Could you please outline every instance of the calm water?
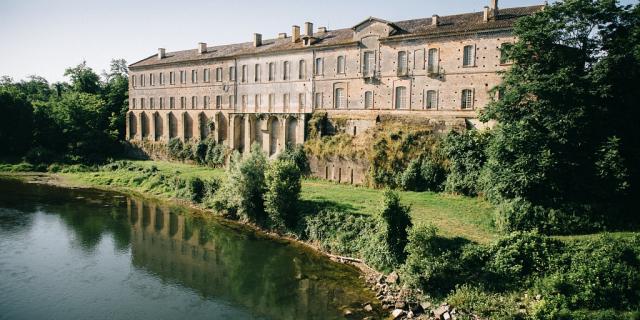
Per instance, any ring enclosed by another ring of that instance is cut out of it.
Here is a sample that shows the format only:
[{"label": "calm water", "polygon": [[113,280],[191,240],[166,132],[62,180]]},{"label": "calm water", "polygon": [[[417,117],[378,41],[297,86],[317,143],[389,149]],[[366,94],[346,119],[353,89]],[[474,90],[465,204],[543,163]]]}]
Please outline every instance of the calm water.
[{"label": "calm water", "polygon": [[342,317],[345,308],[355,311],[353,318],[361,319],[365,314],[359,313],[364,303],[373,301],[373,294],[366,289],[353,268],[335,263],[308,250],[287,242],[269,240],[242,227],[222,222],[206,222],[191,217],[181,208],[168,207],[155,202],[97,190],[72,190],[0,179],[0,319],[333,319]]}]

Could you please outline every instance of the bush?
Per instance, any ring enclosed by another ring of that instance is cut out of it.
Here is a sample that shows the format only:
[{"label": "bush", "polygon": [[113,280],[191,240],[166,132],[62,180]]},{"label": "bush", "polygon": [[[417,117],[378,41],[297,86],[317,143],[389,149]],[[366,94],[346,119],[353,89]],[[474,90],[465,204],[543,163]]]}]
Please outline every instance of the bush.
[{"label": "bush", "polygon": [[201,179],[197,177],[190,177],[187,183],[189,199],[194,202],[199,203],[201,203],[205,195],[205,185],[202,179]]},{"label": "bush", "polygon": [[467,285],[457,286],[454,292],[445,299],[448,303],[458,311],[457,319],[477,319],[476,316],[480,316],[483,319],[502,319],[506,320],[519,319],[526,319],[525,315],[519,311],[521,306],[533,303],[533,301],[519,301],[519,298],[513,294],[505,296],[493,293],[488,293],[480,288]]},{"label": "bush", "polygon": [[301,175],[299,167],[292,161],[279,159],[274,161],[269,165],[265,175],[266,191],[264,196],[265,206],[265,210],[268,215],[271,226],[277,229],[289,228],[291,229],[295,227],[298,221],[299,212],[298,211],[298,204],[301,187]]},{"label": "bush", "polygon": [[438,192],[442,191],[444,188],[444,183],[447,177],[447,172],[442,163],[430,157],[425,157],[422,161],[420,171],[424,185],[424,189],[429,191]]},{"label": "bush", "polygon": [[171,139],[170,139],[167,145],[169,157],[173,159],[181,159],[180,155],[183,149],[183,145],[182,141],[178,138],[173,138]]},{"label": "bush", "polygon": [[284,151],[278,155],[278,159],[285,160],[289,160],[295,163],[299,170],[301,174],[306,176],[310,173],[310,169],[309,164],[304,147],[302,145],[290,146],[288,145]]},{"label": "bush", "polygon": [[462,133],[451,131],[445,138],[443,142],[443,150],[449,162],[449,173],[446,180],[445,190],[449,192],[457,193],[469,196],[476,196],[481,190],[479,187],[479,180],[486,158],[485,149],[490,135],[480,133],[475,130],[470,130]]},{"label": "bush", "polygon": [[400,177],[399,185],[401,186],[403,190],[417,191],[421,191],[425,190],[426,186],[426,182],[421,172],[421,159],[413,159],[409,164]]},{"label": "bush", "polygon": [[311,242],[318,244],[322,249],[335,254],[357,257],[363,258],[361,249],[364,245],[365,235],[370,234],[373,227],[373,220],[370,216],[356,215],[341,211],[324,210],[312,215],[306,216],[304,222],[305,226],[305,238]]},{"label": "bush", "polygon": [[197,164],[202,165],[206,164],[206,158],[208,150],[208,146],[206,142],[202,141],[199,141],[195,146],[194,148],[193,157]]},{"label": "bush", "polygon": [[217,144],[214,139],[209,138],[206,140],[207,148],[205,159],[205,163],[210,166],[217,167],[224,165],[225,161],[226,154],[226,150],[225,146],[221,144]]},{"label": "bush", "polygon": [[400,199],[398,193],[387,189],[384,193],[379,214],[381,221],[382,231],[391,255],[397,264],[403,263],[406,257],[405,251],[405,247],[407,243],[407,237],[408,229],[412,227],[409,206],[405,206],[400,203]]}]

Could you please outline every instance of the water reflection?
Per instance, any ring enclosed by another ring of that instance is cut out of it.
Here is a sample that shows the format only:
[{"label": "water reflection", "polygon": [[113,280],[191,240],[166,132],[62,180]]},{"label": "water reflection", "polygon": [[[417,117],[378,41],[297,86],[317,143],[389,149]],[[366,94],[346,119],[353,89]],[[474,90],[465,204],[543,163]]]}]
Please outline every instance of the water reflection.
[{"label": "water reflection", "polygon": [[[100,316],[107,318],[171,318],[177,314],[197,318],[215,318],[329,319],[343,318],[343,309],[348,308],[355,312],[351,317],[357,319],[376,315],[359,313],[364,304],[373,300],[373,294],[365,288],[354,269],[334,263],[304,248],[284,241],[269,240],[240,226],[216,220],[210,221],[194,218],[182,208],[151,201],[95,190],[72,190],[0,180],[0,268],[1,274],[0,314],[13,314],[17,318],[47,316],[55,318],[55,310],[68,317],[86,318],[102,308],[107,311]],[[53,279],[42,279],[43,283],[30,283],[7,275],[16,270],[24,270],[24,279],[37,278],[44,274]],[[37,267],[45,271],[41,274],[28,274]],[[27,249],[19,251],[11,249],[23,243]],[[41,296],[37,300],[22,298],[36,295]],[[90,290],[96,291],[93,297]]]}]

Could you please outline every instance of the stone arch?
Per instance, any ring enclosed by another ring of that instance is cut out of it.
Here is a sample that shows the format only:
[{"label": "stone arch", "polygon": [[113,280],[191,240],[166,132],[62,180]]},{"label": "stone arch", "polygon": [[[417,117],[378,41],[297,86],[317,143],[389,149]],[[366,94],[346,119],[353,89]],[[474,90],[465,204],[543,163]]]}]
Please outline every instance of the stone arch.
[{"label": "stone arch", "polygon": [[199,127],[200,139],[202,140],[206,139],[209,135],[210,134],[210,130],[208,118],[204,112],[202,112],[198,114],[198,121]]},{"label": "stone arch", "polygon": [[189,113],[185,112],[184,111],[182,115],[183,127],[183,136],[185,141],[191,139],[193,135],[193,120],[189,114]]},{"label": "stone arch", "polygon": [[271,117],[268,124],[269,132],[269,154],[270,156],[274,155],[278,152],[279,148],[280,138],[279,140],[280,130],[280,122],[277,117]]},{"label": "stone arch", "polygon": [[288,119],[287,117],[286,132],[286,143],[287,147],[292,147],[296,145],[297,141],[297,132],[298,120],[294,117],[289,117]]},{"label": "stone arch", "polygon": [[149,134],[149,120],[147,115],[145,112],[141,112],[139,116],[140,116],[141,136],[142,139],[148,138]]},{"label": "stone arch", "polygon": [[154,141],[159,141],[161,138],[163,134],[164,125],[163,124],[162,118],[158,112],[155,112],[153,115],[154,135]]},{"label": "stone arch", "polygon": [[[255,143],[261,144],[261,132],[259,118],[252,114],[248,114],[245,116],[247,120],[246,123],[247,128],[245,128],[245,132],[247,133],[246,138],[249,141],[245,141],[245,147],[249,147]],[[250,148],[245,148],[248,149]]]},{"label": "stone arch", "polygon": [[168,124],[169,128],[167,129],[169,134],[169,139],[171,139],[177,137],[178,131],[177,121],[176,117],[173,113],[169,112],[167,116],[168,120]]},{"label": "stone arch", "polygon": [[215,119],[215,123],[217,127],[217,137],[218,143],[224,143],[225,140],[226,142],[227,134],[227,127],[226,118],[222,112],[218,112],[216,115]]},{"label": "stone arch", "polygon": [[233,146],[235,150],[239,150],[241,152],[245,151],[244,150],[245,141],[244,136],[244,130],[245,128],[244,123],[244,119],[242,116],[236,115],[235,117],[234,115],[233,126],[233,135],[234,133],[233,142]]},{"label": "stone arch", "polygon": [[137,133],[137,118],[134,112],[129,112],[128,116],[129,136],[130,139],[134,139]]}]

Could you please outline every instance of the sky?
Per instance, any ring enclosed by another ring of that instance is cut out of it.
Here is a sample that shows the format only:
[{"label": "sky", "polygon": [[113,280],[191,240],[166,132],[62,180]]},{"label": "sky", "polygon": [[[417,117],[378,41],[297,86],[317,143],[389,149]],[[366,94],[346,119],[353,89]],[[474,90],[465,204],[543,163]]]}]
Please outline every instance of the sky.
[{"label": "sky", "polygon": [[[370,16],[392,21],[478,11],[488,4],[489,0],[324,0],[319,1],[299,0],[199,0],[195,1],[179,0],[170,1],[155,0],[0,0],[0,76],[7,75],[18,81],[32,75],[42,76],[51,82],[68,80],[63,75],[65,69],[86,60],[88,65],[99,73],[108,69],[111,59],[123,58],[130,64],[156,53],[158,47],[164,47],[168,52],[196,48],[198,42],[205,42],[209,45],[217,45],[251,41],[253,33],[261,33],[264,39],[275,38],[280,31],[290,34],[292,25],[303,26],[305,21],[314,22],[314,28],[325,26],[331,29],[350,27]],[[545,0],[501,0],[498,7],[512,7],[542,4]],[[627,4],[637,0],[624,0]]]}]

